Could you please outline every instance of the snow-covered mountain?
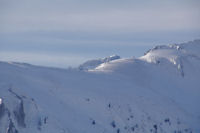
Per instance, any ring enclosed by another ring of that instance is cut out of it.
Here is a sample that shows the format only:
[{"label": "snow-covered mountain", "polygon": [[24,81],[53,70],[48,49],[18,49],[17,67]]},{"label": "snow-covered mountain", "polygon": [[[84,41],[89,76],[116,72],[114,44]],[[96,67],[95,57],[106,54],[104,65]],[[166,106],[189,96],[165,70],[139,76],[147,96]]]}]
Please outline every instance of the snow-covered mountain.
[{"label": "snow-covered mountain", "polygon": [[23,63],[9,62],[0,62],[0,133],[94,133],[200,133],[200,40],[196,40],[191,42],[180,44],[176,44],[164,46],[158,46],[146,52],[144,56],[137,58],[120,59],[118,55],[107,58],[89,61],[83,64],[77,69],[66,69],[43,67]]},{"label": "snow-covered mountain", "polygon": [[100,59],[102,58],[99,59],[96,59],[87,61],[79,66],[79,68],[78,66],[79,70],[88,70],[96,68],[98,66],[103,63],[107,63],[114,60],[120,59],[120,56],[116,55],[113,55],[111,56]]}]

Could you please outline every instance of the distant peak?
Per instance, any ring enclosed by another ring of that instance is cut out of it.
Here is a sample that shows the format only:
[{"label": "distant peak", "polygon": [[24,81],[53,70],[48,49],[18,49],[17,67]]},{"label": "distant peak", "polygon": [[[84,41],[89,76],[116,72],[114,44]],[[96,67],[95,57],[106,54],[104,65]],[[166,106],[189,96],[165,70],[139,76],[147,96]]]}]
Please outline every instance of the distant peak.
[{"label": "distant peak", "polygon": [[106,57],[102,59],[103,63],[106,62],[112,61],[113,60],[120,59],[120,56],[116,55],[112,55],[108,57]]},{"label": "distant peak", "polygon": [[79,69],[82,70],[87,70],[94,69],[100,65],[104,63],[105,63],[115,60],[122,58],[121,57],[117,55],[111,55],[111,56],[103,58],[97,59],[95,59],[87,61],[79,66]]},{"label": "distant peak", "polygon": [[160,62],[160,60],[166,59],[174,64],[178,64],[176,62],[181,58],[186,58],[191,57],[200,58],[200,40],[193,40],[195,41],[191,41],[184,43],[177,44],[173,44],[157,46],[147,51],[144,56],[140,57],[140,59],[145,60],[148,62],[154,62],[152,63]]},{"label": "distant peak", "polygon": [[195,40],[183,43],[175,44],[162,45],[158,45],[154,47],[151,49],[150,48],[147,52],[146,51],[144,55],[148,54],[148,53],[156,50],[167,49],[180,50],[184,49],[188,47],[194,47],[192,48],[199,47],[200,45],[200,39],[197,39]]}]

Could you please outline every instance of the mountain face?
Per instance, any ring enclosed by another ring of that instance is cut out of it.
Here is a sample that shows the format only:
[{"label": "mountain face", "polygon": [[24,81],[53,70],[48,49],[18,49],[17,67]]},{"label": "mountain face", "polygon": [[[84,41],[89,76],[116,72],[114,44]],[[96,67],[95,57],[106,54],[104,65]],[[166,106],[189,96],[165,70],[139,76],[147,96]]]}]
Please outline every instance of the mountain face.
[{"label": "mountain face", "polygon": [[81,65],[83,69],[62,69],[36,66],[23,63],[9,62],[0,62],[0,133],[93,133],[186,133],[196,133],[200,132],[200,108],[199,104],[200,98],[200,40],[190,42],[181,44],[175,44],[164,46],[158,46],[146,52],[144,56],[137,58],[120,59],[119,57],[110,59],[106,58],[86,62],[85,64]]}]

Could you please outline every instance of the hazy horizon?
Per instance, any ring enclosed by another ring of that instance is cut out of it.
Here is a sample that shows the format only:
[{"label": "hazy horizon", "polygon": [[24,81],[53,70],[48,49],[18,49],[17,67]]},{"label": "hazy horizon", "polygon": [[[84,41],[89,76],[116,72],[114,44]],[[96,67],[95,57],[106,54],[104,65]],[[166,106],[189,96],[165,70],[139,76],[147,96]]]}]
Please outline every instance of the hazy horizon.
[{"label": "hazy horizon", "polygon": [[33,0],[21,0],[17,1],[13,0],[2,0],[0,3],[0,61],[11,61],[24,62],[39,65],[59,67],[77,66],[87,60],[96,58],[100,58],[116,54],[122,56],[120,57],[142,56],[145,51],[154,46],[175,43],[180,43],[194,40],[200,38],[200,1],[196,0],[170,0],[166,1],[152,0],[146,1],[132,0],[118,1],[120,0],[98,1],[94,1],[88,0],[84,1],[78,0]]}]

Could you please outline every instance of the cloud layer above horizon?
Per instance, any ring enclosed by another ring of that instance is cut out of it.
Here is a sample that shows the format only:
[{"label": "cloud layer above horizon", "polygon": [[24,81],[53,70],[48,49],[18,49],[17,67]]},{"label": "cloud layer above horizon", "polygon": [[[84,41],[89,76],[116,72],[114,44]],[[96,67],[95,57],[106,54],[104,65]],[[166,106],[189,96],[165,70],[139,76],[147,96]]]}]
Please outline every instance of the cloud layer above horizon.
[{"label": "cloud layer above horizon", "polygon": [[[100,56],[107,56],[111,54],[120,54],[123,56],[137,55],[135,56],[141,55],[141,51],[145,52],[144,50],[156,44],[173,43],[195,39],[199,38],[200,32],[200,0],[170,0],[166,1],[154,0],[150,0],[146,1],[142,0],[127,0],[123,1],[119,0],[83,0],[33,0],[0,0],[0,36],[0,52],[4,52],[4,54],[0,54],[0,60],[12,60],[32,62],[35,60],[36,64],[45,65],[45,58],[42,64],[36,61],[38,57],[30,56],[30,60],[24,60],[23,56],[17,57],[16,53],[28,53],[30,52],[35,54],[39,52],[44,53],[50,57],[54,54],[57,56],[65,56],[70,58],[63,63],[62,67],[78,64],[82,58],[87,59]],[[73,55],[81,58],[74,60]],[[9,53],[9,59],[6,55],[6,52]],[[12,51],[15,58],[12,58]],[[54,64],[53,58],[52,59],[52,65]]]}]

